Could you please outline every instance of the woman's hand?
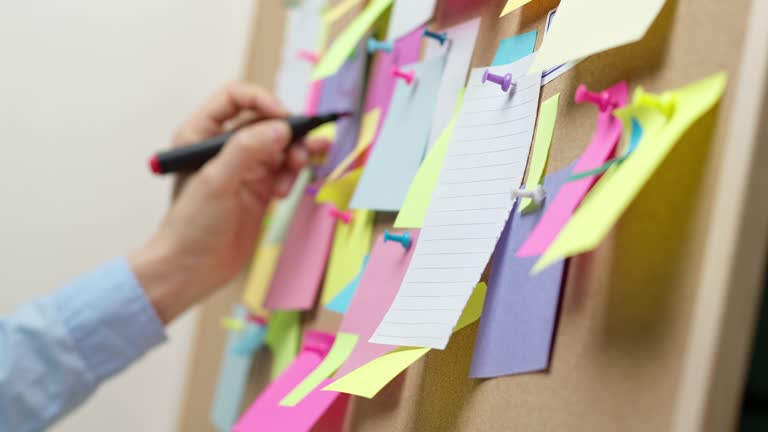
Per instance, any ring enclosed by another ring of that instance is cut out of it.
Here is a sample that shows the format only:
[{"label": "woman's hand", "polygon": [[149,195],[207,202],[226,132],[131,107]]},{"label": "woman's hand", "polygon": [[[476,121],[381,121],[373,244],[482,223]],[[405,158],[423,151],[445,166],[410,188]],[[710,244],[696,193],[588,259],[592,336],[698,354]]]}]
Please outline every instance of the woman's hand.
[{"label": "woman's hand", "polygon": [[[153,238],[141,249],[129,257],[134,272],[162,320],[167,323],[189,307],[229,281],[243,269],[250,257],[269,203],[273,197],[283,197],[289,193],[299,171],[306,166],[311,155],[325,150],[329,144],[326,140],[309,140],[290,148],[290,130],[285,122],[278,120],[263,120],[239,130],[218,155],[185,181],[182,189]],[[261,88],[242,83],[232,83],[220,91],[186,121],[176,134],[174,145],[189,144],[222,133],[228,125],[244,118],[280,118],[288,114],[272,96]]]}]

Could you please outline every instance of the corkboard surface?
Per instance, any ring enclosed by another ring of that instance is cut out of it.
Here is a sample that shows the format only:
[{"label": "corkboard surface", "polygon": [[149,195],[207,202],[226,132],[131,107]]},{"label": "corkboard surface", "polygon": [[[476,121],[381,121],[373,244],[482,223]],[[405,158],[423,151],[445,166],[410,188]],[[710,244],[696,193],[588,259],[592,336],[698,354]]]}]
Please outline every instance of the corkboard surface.
[{"label": "corkboard surface", "polygon": [[[733,85],[740,69],[744,32],[751,3],[747,0],[669,0],[643,41],[590,57],[542,89],[542,100],[561,92],[560,105],[547,172],[554,172],[575,160],[589,143],[597,115],[594,106],[573,104],[574,89],[583,82],[591,89],[603,89],[622,79],[655,92],[674,88],[723,70],[732,78],[721,104],[695,124],[683,137],[598,250],[569,260],[549,371],[485,380],[467,379],[477,324],[456,333],[445,351],[432,351],[371,400],[355,398],[347,417],[348,430],[374,431],[663,431],[672,430],[679,404],[683,372],[697,297],[703,295],[699,279],[712,211],[711,191],[717,184],[720,158],[729,150],[722,127],[733,110]],[[546,14],[559,3],[555,0],[538,0],[499,20],[504,1],[442,0],[430,28],[441,28],[481,15],[482,23],[472,62],[473,67],[489,65],[500,39],[535,29],[539,31],[537,47],[541,42]],[[206,419],[226,335],[218,329],[218,321],[238,298],[238,286],[233,286],[214,297],[203,309],[181,426],[184,431],[213,430]],[[255,22],[247,78],[271,89],[278,59],[283,17],[279,1],[260,1]],[[249,385],[249,402],[266,383],[270,355],[264,351],[258,355]],[[306,327],[335,332],[341,317],[321,309],[305,318]],[[378,232],[391,225],[391,215],[380,215],[377,220]]]}]

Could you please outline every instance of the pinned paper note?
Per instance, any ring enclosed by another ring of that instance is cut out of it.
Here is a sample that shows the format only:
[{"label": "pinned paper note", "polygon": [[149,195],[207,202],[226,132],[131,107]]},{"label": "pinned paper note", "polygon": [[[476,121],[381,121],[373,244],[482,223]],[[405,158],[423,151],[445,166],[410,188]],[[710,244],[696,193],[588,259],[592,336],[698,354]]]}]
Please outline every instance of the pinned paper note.
[{"label": "pinned paper note", "polygon": [[[546,168],[557,112],[560,94],[557,93],[542,103],[539,110],[536,130],[532,152],[530,165],[525,185],[525,189],[532,190],[540,184],[543,175]],[[522,198],[521,202],[518,206],[521,212],[525,213],[538,209],[536,204],[531,198]],[[549,196],[553,196],[552,191],[548,191]]]},{"label": "pinned paper note", "polygon": [[363,115],[355,148],[348,154],[344,158],[327,177],[327,182],[332,182],[342,177],[346,171],[368,148],[372,142],[378,129],[381,109],[375,108]]},{"label": "pinned paper note", "polygon": [[265,336],[265,341],[272,353],[272,366],[270,375],[272,379],[276,378],[293,360],[298,353],[301,335],[301,319],[299,311],[274,311],[271,316],[267,326],[267,332]]},{"label": "pinned paper note", "polygon": [[285,371],[266,388],[251,405],[237,422],[232,432],[249,432],[257,430],[292,432],[309,432],[323,415],[342,395],[332,392],[313,391],[298,404],[292,407],[279,406],[279,402],[311,373],[321,363],[328,353],[334,341],[334,336],[330,334],[316,331],[308,331],[305,336],[300,353]]},{"label": "pinned paper note", "polygon": [[[411,365],[429,352],[430,348],[400,348],[376,358],[336,380],[324,388],[324,390],[351,394],[368,398],[374,397],[380,390]],[[484,300],[486,295],[486,287],[485,283],[479,283],[475,288],[454,330],[456,332],[478,320],[483,309]]]},{"label": "pinned paper note", "polygon": [[[516,254],[521,257],[541,255],[553,241],[595,183],[598,177],[588,177],[578,181],[570,182],[559,190],[558,194],[547,198],[553,201],[538,223],[536,227]],[[614,116],[611,110],[598,111],[597,124],[590,144],[579,158],[574,168],[575,172],[587,171],[600,166],[608,160],[614,153],[623,129],[621,121]],[[626,82],[623,81],[605,90],[615,102],[618,107],[626,105],[628,96]]]},{"label": "pinned paper note", "polygon": [[665,0],[646,0],[642,1],[626,0],[562,0],[558,6],[557,17],[540,48],[534,62],[531,66],[530,72],[538,72],[570,61],[580,59],[613,48],[640,40],[645,34],[663,7]]},{"label": "pinned paper note", "polygon": [[354,295],[359,285],[363,273],[368,261],[369,256],[366,256],[360,269],[355,277],[325,306],[327,309],[340,314],[345,314],[347,311]]},{"label": "pinned paper note", "polygon": [[308,310],[313,308],[326,266],[336,221],[329,213],[333,206],[325,203],[317,204],[313,196],[304,194],[289,229],[265,302],[267,308],[273,310],[283,309],[300,310]]},{"label": "pinned paper note", "polygon": [[434,11],[436,0],[422,0],[418,1],[408,0],[396,0],[392,9],[392,12],[389,18],[389,22],[388,29],[386,34],[388,39],[397,39],[407,34],[430,20]]},{"label": "pinned paper note", "polygon": [[338,222],[334,236],[333,244],[323,285],[321,300],[321,304],[327,304],[337,296],[357,274],[366,257],[370,252],[374,218],[374,213],[367,210],[354,210],[352,214],[352,220],[348,223]]},{"label": "pinned paper note", "polygon": [[383,12],[391,5],[393,0],[372,0],[366,7],[347,27],[335,40],[331,46],[315,66],[312,76],[312,80],[319,80],[324,79],[336,73],[361,39]]},{"label": "pinned paper note", "polygon": [[[522,258],[513,256],[536,225],[543,212],[526,214],[515,213],[508,221],[494,254],[488,286],[488,294],[475,343],[470,376],[474,378],[485,378],[543,370],[548,367],[560,296],[564,266],[564,262],[560,262],[540,274],[533,276],[529,273],[537,258]],[[543,184],[546,191],[554,195],[567,180],[573,167],[570,166],[545,177]],[[542,210],[546,211],[551,202],[545,201]]]},{"label": "pinned paper note", "polygon": [[257,249],[255,253],[249,269],[244,289],[243,302],[249,309],[253,313],[258,316],[269,316],[269,311],[263,305],[264,298],[266,297],[275,267],[280,254],[281,248],[279,244],[275,245],[262,243]]},{"label": "pinned paper note", "polygon": [[398,79],[389,114],[381,131],[376,144],[371,153],[350,204],[350,208],[389,211],[399,210],[424,155],[441,76],[445,62],[444,58],[438,57],[417,64],[404,66],[403,69],[415,72],[415,81],[411,84]]},{"label": "pinned paper note", "polygon": [[[502,231],[513,204],[510,192],[521,184],[532,139],[540,90],[540,74],[525,75],[532,60],[531,55],[513,64],[473,69],[451,143],[448,148],[437,186],[429,206],[420,240],[415,247],[416,251],[395,300],[370,341],[381,344],[426,347],[444,349],[474,287],[478,282]],[[481,82],[486,71],[501,75],[510,74],[516,83],[514,91],[505,94],[496,84]]]},{"label": "pinned paper note", "polygon": [[[579,63],[581,59],[574,60],[545,69],[542,73],[542,85],[545,85],[562,75]],[[544,40],[546,40],[548,33],[556,14],[557,9],[552,9],[547,16],[545,27]]]},{"label": "pinned paper note", "polygon": [[362,169],[360,168],[349,172],[341,178],[327,181],[318,191],[315,200],[318,203],[330,203],[340,210],[347,210],[350,198],[362,174]]},{"label": "pinned paper note", "polygon": [[[445,57],[446,61],[432,118],[430,132],[427,144],[429,149],[433,147],[453,117],[458,100],[458,95],[463,93],[480,25],[480,18],[474,18],[454,26],[438,30],[438,32],[447,34],[447,41],[443,44],[432,42],[427,44],[425,58]],[[509,59],[513,61],[517,59]]]},{"label": "pinned paper note", "polygon": [[508,14],[530,2],[532,0],[508,0],[506,4],[499,17],[502,17]]},{"label": "pinned paper note", "polygon": [[501,65],[516,61],[529,55],[534,52],[537,34],[537,30],[534,30],[529,32],[507,38],[501,40],[492,62],[493,66]]},{"label": "pinned paper note", "polygon": [[687,129],[699,118],[713,107],[721,97],[726,85],[727,77],[725,73],[719,73],[668,93],[670,116],[656,107],[638,103],[638,94],[634,97],[633,106],[617,111],[616,115],[626,119],[633,117],[638,119],[643,129],[643,135],[632,156],[618,166],[614,172],[596,185],[582,205],[571,218],[533,270],[538,271],[561,259],[591,250],[597,247]]},{"label": "pinned paper note", "polygon": [[419,234],[417,230],[410,230],[411,245],[407,250],[399,243],[393,241],[385,242],[382,235],[378,238],[373,248],[367,265],[361,279],[358,289],[340,326],[339,331],[345,333],[358,335],[359,339],[353,351],[337,373],[338,377],[343,375],[379,356],[398,347],[388,346],[369,343],[368,340],[379,323],[394,298],[407,269],[414,250],[414,245],[418,244]]}]

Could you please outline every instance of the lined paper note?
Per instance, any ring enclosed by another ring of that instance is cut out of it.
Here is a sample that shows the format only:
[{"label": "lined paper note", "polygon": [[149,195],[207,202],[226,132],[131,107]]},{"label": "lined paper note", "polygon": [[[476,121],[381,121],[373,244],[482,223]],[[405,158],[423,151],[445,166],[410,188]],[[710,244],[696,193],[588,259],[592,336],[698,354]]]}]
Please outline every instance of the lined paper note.
[{"label": "lined paper note", "polygon": [[478,282],[506,222],[512,207],[511,190],[520,186],[526,166],[534,128],[539,96],[541,75],[525,76],[533,57],[529,56],[517,62],[488,68],[491,73],[503,75],[510,73],[516,81],[516,88],[509,94],[502,92],[497,84],[480,82],[486,68],[473,69],[461,110],[436,188],[428,209],[420,239],[398,294],[370,341],[381,344],[428,347],[444,349],[474,287]]}]

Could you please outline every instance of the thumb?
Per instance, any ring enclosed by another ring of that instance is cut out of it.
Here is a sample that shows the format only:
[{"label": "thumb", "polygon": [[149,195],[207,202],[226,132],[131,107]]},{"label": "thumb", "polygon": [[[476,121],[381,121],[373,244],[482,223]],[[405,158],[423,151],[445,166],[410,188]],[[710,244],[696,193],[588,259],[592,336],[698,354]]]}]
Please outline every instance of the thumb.
[{"label": "thumb", "polygon": [[286,122],[281,120],[266,120],[244,128],[236,132],[224,147],[222,151],[203,168],[205,175],[213,177],[220,187],[226,188],[239,186],[245,176],[257,169],[278,169],[285,161],[285,150],[290,142],[290,130]]}]

